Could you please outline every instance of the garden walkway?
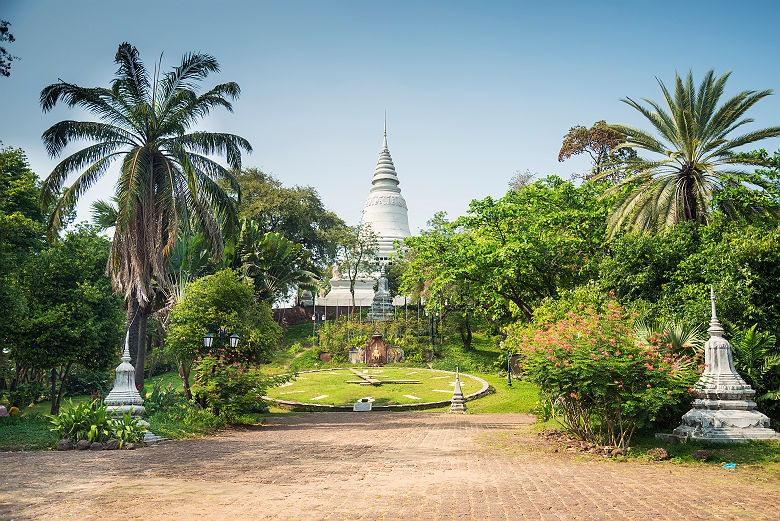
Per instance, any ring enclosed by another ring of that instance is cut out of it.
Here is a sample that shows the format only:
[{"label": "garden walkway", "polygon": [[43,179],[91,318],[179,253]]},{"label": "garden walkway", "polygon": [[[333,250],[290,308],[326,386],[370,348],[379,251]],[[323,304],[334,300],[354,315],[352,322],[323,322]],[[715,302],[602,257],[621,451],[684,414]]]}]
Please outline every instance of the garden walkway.
[{"label": "garden walkway", "polygon": [[322,413],[270,419],[265,426],[229,431],[213,438],[169,442],[135,451],[0,453],[0,519],[114,519],[118,520],[223,519],[387,519],[548,520],[568,519],[617,520],[777,519],[777,502],[780,480],[761,472],[742,469],[730,472],[714,467],[673,465],[655,462],[618,462],[551,452],[542,440],[527,431],[531,418],[524,415],[450,415],[439,413],[373,413]]}]

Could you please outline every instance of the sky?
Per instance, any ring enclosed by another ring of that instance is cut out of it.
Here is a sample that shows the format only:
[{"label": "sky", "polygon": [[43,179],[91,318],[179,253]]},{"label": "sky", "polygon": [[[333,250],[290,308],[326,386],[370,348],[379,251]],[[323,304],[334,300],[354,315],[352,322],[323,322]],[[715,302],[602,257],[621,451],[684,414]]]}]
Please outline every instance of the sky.
[{"label": "sky", "polygon": [[[162,54],[162,70],[169,70],[189,51],[215,55],[222,69],[202,82],[203,89],[232,80],[242,87],[233,112],[214,111],[196,129],[235,133],[248,139],[255,151],[243,158],[244,166],[260,168],[288,185],[314,185],[326,206],[351,224],[358,223],[382,142],[383,119],[387,113],[388,142],[409,210],[410,226],[414,234],[439,210],[453,218],[466,213],[470,200],[504,195],[513,173],[529,171],[540,177],[553,174],[566,178],[589,167],[584,156],[557,162],[563,136],[573,124],[590,125],[599,120],[648,128],[641,115],[619,99],[629,97],[661,100],[657,78],[671,85],[676,74],[692,72],[697,81],[711,68],[719,74],[732,70],[725,96],[744,90],[780,89],[780,33],[775,29],[780,7],[776,2],[658,1],[640,3],[591,0],[587,2],[335,1],[137,1],[131,2],[28,0],[0,0],[0,19],[9,20],[16,41],[5,46],[15,57],[9,78],[0,77],[0,138],[4,146],[24,148],[34,171],[44,179],[61,158],[49,158],[39,136],[61,119],[93,120],[90,114],[61,105],[46,114],[39,109],[40,89],[60,79],[83,86],[108,86],[115,72],[114,54],[124,40],[136,46],[150,70]],[[780,125],[780,96],[774,94],[752,108],[753,129]],[[116,167],[81,198],[77,220],[88,220],[91,201],[112,196],[117,175]],[[780,147],[777,138],[760,145],[772,152]],[[76,143],[65,151],[69,153],[88,143]]]}]

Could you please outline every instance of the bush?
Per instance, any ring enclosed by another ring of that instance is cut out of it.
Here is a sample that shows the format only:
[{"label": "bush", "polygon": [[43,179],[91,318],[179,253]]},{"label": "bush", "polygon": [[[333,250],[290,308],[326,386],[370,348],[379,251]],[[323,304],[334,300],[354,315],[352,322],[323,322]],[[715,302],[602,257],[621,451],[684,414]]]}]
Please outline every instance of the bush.
[{"label": "bush", "polygon": [[51,431],[57,432],[60,439],[67,438],[76,443],[82,440],[103,443],[109,439],[116,438],[120,440],[120,446],[127,442],[141,442],[147,429],[141,424],[139,419],[131,417],[131,413],[127,412],[119,419],[112,419],[107,410],[107,406],[98,401],[82,402],[75,406],[69,399],[69,408],[55,415],[46,415],[52,425]]},{"label": "bush", "polygon": [[167,387],[163,387],[161,380],[154,383],[151,393],[144,399],[144,406],[147,414],[151,415],[161,410],[167,409],[181,402],[186,402],[186,398],[174,388],[173,383],[169,383]]},{"label": "bush", "polygon": [[[199,356],[206,355],[239,362],[261,362],[268,359],[281,338],[281,330],[274,320],[270,307],[264,303],[257,303],[252,288],[240,280],[235,271],[227,269],[199,279],[189,285],[182,299],[171,311],[171,323],[168,333],[166,345],[172,355],[181,362],[187,377],[192,363]],[[210,350],[204,349],[203,338],[207,333],[222,334],[223,341],[216,337]],[[241,338],[235,350],[229,347],[226,338],[234,332]],[[214,327],[219,327],[221,331],[215,331]]]},{"label": "bush", "polygon": [[113,383],[113,377],[112,372],[100,371],[91,371],[83,368],[79,368],[72,371],[68,378],[65,394],[66,396],[97,395],[104,396],[112,389]]},{"label": "bush", "polygon": [[264,374],[256,367],[236,361],[231,362],[208,355],[197,360],[195,368],[195,376],[192,387],[193,394],[198,395],[205,405],[211,408],[214,413],[225,417],[228,422],[236,419],[251,406],[266,405],[261,398],[268,388],[274,387],[292,379],[294,375],[289,374],[276,376]]},{"label": "bush", "polygon": [[74,443],[85,439],[91,442],[104,442],[110,438],[112,433],[109,424],[109,416],[107,410],[107,406],[97,401],[82,402],[75,406],[69,399],[69,408],[55,415],[46,415],[54,426],[51,430],[57,432],[61,440],[66,437]]},{"label": "bush", "polygon": [[6,399],[10,406],[20,408],[28,406],[46,399],[50,396],[50,390],[42,384],[38,382],[30,382],[18,385],[14,391],[9,391],[6,395]]},{"label": "bush", "polygon": [[700,374],[699,353],[693,356],[673,354],[670,344],[662,343],[662,335],[652,336],[650,345],[641,345],[634,336],[633,320],[613,301],[603,315],[590,308],[582,309],[579,314],[570,312],[566,318],[539,328],[522,330],[519,326],[512,326],[505,346],[512,352],[522,352],[527,377],[538,385],[548,403],[545,407],[553,413],[559,408],[561,412],[560,422],[568,432],[584,440],[621,447],[627,446],[636,428],[652,424],[667,411],[691,400],[694,392],[693,387]]}]

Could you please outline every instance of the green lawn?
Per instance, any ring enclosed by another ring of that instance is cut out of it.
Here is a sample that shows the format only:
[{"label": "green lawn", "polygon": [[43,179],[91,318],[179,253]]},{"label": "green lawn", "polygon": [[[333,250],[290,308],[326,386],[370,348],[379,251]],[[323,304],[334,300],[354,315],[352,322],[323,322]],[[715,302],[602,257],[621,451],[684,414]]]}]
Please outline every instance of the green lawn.
[{"label": "green lawn", "polygon": [[[378,380],[400,379],[407,380],[419,380],[421,383],[385,384],[374,386],[346,382],[361,380],[358,376],[346,369],[312,373],[302,373],[296,379],[282,387],[275,388],[268,391],[268,397],[297,402],[338,405],[353,405],[359,398],[370,397],[375,399],[374,405],[411,404],[449,400],[452,395],[455,379],[454,375],[426,369],[407,367],[370,368],[360,367],[355,369]],[[482,383],[465,375],[461,379],[461,386],[465,395],[481,390]]]}]

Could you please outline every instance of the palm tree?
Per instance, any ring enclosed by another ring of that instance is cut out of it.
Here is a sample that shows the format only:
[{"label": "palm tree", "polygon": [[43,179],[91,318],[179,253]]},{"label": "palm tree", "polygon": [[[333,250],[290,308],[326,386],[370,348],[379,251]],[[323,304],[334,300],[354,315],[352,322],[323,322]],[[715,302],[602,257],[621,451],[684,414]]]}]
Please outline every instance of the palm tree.
[{"label": "palm tree", "polygon": [[276,299],[288,297],[292,287],[314,291],[320,289],[316,273],[310,269],[310,252],[301,245],[290,241],[276,232],[261,233],[259,224],[255,221],[244,219],[236,248],[236,265],[240,266],[242,278],[254,287],[257,298],[272,304]]},{"label": "palm tree", "polygon": [[[623,125],[609,125],[626,141],[616,148],[632,148],[651,152],[659,156],[651,159],[638,157],[625,162],[620,166],[632,174],[606,192],[605,197],[617,196],[617,202],[608,220],[610,233],[614,235],[622,226],[644,232],[659,231],[682,221],[708,222],[714,196],[725,189],[737,187],[750,190],[740,179],[746,174],[738,165],[766,165],[765,161],[736,154],[735,149],[763,139],[780,135],[780,127],[772,127],[730,137],[737,129],[754,120],[743,116],[758,101],[771,94],[771,90],[741,92],[718,106],[729,72],[716,79],[711,69],[696,91],[691,72],[685,81],[676,75],[674,97],[659,79],[666,107],[646,98],[647,107],[630,98],[622,100],[637,110],[649,120],[660,136],[656,137],[645,131]],[[753,176],[751,183],[761,185],[761,179]],[[729,211],[737,209],[726,204],[722,209]],[[614,171],[602,172],[602,177]]]},{"label": "palm tree", "polygon": [[[60,100],[71,107],[80,106],[99,117],[99,121],[61,121],[45,131],[42,138],[51,157],[57,157],[71,141],[84,139],[95,142],[62,160],[43,183],[41,199],[42,208],[54,207],[49,219],[49,234],[54,237],[63,224],[63,218],[81,196],[116,161],[120,161],[120,171],[116,186],[117,207],[116,224],[107,270],[116,291],[124,295],[127,307],[131,346],[136,351],[137,382],[143,383],[144,348],[137,349],[138,332],[144,332],[156,286],[163,289],[169,285],[166,266],[176,240],[180,222],[188,222],[192,214],[212,242],[215,258],[222,258],[223,244],[219,223],[229,228],[237,222],[233,201],[215,181],[224,180],[237,192],[239,187],[229,170],[208,157],[213,154],[224,154],[231,169],[240,169],[242,151],[252,151],[246,139],[231,134],[204,132],[187,132],[190,127],[217,106],[232,111],[230,100],[236,99],[241,91],[235,82],[220,84],[198,96],[194,89],[196,84],[220,69],[217,61],[207,54],[186,54],[179,65],[163,76],[157,66],[151,79],[134,46],[124,43],[119,46],[115,59],[119,67],[110,88],[78,86],[61,80],[43,89],[39,100],[44,112],[51,110]],[[60,195],[60,190],[71,173],[79,173],[74,183]]]}]

